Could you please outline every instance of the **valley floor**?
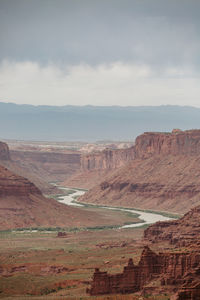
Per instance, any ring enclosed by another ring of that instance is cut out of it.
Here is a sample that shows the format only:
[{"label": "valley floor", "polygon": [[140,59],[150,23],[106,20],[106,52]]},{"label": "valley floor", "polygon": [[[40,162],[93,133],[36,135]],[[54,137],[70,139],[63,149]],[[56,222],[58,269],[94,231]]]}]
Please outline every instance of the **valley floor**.
[{"label": "valley floor", "polygon": [[[86,294],[86,289],[89,285],[95,266],[110,273],[117,273],[122,271],[128,260],[131,256],[136,263],[144,245],[140,240],[143,234],[143,228],[135,229],[124,229],[93,231],[87,231],[67,233],[67,237],[57,238],[57,232],[15,232],[5,233],[1,232],[0,237],[0,298],[8,299],[11,297],[17,299],[94,299]],[[112,296],[93,297],[95,299],[144,299],[140,297],[114,295]],[[150,299],[168,299],[167,297],[157,298],[152,296]]]}]

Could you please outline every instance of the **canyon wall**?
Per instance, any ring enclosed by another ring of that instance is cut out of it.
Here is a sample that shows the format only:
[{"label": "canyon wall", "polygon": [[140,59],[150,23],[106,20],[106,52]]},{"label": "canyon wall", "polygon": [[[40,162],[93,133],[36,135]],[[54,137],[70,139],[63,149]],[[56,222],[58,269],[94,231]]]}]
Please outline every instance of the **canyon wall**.
[{"label": "canyon wall", "polygon": [[97,152],[83,155],[81,157],[81,169],[82,171],[101,170],[111,170],[116,169],[124,165],[129,161],[134,159],[134,149],[132,146],[131,148],[123,149],[106,149],[101,152]]},{"label": "canyon wall", "polygon": [[147,132],[137,137],[134,148],[135,156],[137,158],[147,158],[153,155],[160,155],[164,156],[169,155],[200,155],[200,130],[192,130],[182,131],[177,129],[169,133],[151,132]]},{"label": "canyon wall", "polygon": [[81,198],[81,201],[89,203],[104,204],[108,205],[130,207],[142,209],[151,209],[156,210],[183,213],[200,204],[200,190],[199,186],[200,170],[200,130],[180,131],[176,130],[171,133],[145,133],[137,138],[133,148],[134,152],[133,159],[128,162],[125,166],[108,173],[103,177],[100,182]]},{"label": "canyon wall", "polygon": [[121,167],[125,165],[130,161],[134,159],[134,149],[135,148],[131,147],[126,149],[104,149],[106,150],[81,155],[81,168],[79,173],[78,171],[75,175],[64,181],[63,185],[68,186],[75,187],[79,187],[88,189],[94,186],[100,182],[108,173]]}]

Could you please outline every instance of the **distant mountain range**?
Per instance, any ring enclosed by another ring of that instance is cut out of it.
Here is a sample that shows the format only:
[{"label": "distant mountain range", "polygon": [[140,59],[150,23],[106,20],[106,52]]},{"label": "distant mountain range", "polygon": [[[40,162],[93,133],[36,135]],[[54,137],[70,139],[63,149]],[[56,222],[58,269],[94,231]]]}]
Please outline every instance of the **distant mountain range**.
[{"label": "distant mountain range", "polygon": [[120,140],[134,140],[136,136],[146,131],[170,131],[174,128],[187,129],[200,128],[200,108],[185,106],[131,106],[127,107],[113,106],[61,106],[45,106],[19,105],[12,103],[6,103],[0,102],[0,139],[14,139],[27,140],[50,141],[90,141],[109,140],[113,141]]}]

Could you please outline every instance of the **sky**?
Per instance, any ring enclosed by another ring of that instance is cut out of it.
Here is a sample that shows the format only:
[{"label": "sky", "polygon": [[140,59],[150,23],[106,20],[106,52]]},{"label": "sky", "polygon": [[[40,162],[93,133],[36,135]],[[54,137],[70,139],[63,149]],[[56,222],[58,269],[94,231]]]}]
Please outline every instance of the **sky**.
[{"label": "sky", "polygon": [[200,0],[194,0],[41,0],[0,0],[0,101],[22,104],[65,105],[117,105],[126,106],[151,105],[188,105],[200,107]]}]

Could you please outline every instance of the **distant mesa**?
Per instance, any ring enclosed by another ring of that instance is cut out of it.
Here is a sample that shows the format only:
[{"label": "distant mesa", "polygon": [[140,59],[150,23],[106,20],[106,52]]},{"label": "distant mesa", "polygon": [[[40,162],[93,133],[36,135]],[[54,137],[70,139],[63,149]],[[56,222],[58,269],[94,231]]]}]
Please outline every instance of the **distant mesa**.
[{"label": "distant mesa", "polygon": [[180,129],[173,129],[172,131],[172,135],[173,134],[181,133],[183,131]]}]

